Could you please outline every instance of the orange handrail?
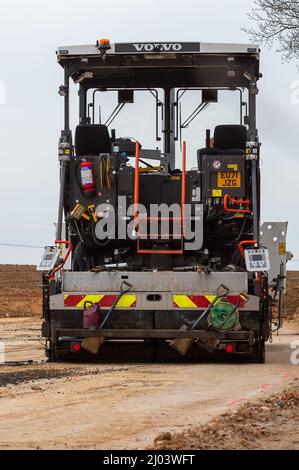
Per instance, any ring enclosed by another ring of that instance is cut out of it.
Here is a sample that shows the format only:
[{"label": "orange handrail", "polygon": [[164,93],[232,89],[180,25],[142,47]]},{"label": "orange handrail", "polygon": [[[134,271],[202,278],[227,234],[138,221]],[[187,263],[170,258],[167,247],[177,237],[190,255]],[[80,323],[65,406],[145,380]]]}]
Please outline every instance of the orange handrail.
[{"label": "orange handrail", "polygon": [[239,200],[231,198],[232,197],[228,194],[227,193],[224,197],[224,209],[226,212],[235,213],[244,213],[249,214],[252,212],[248,209],[242,209],[230,208],[228,205],[229,201],[232,204],[247,205],[248,207],[251,203],[251,201],[249,200]]},{"label": "orange handrail", "polygon": [[138,249],[138,254],[159,254],[170,255],[174,254],[177,255],[181,255],[183,254],[183,250],[182,249],[178,250],[160,250],[142,249]]},{"label": "orange handrail", "polygon": [[62,263],[55,269],[51,272],[50,276],[50,280],[53,280],[55,273],[61,270],[65,264],[69,256],[73,249],[73,246],[71,242],[70,241],[62,240],[55,240],[55,244],[64,244],[68,246],[69,247],[67,252],[64,258]]},{"label": "orange handrail", "polygon": [[238,246],[239,248],[239,250],[243,258],[245,257],[244,248],[245,245],[254,245],[258,243],[257,240],[247,240],[240,242]]},{"label": "orange handrail", "polygon": [[182,237],[184,236],[185,220],[185,213],[186,193],[186,141],[183,142],[182,155],[182,191],[181,208],[182,214],[181,212],[182,218]]}]

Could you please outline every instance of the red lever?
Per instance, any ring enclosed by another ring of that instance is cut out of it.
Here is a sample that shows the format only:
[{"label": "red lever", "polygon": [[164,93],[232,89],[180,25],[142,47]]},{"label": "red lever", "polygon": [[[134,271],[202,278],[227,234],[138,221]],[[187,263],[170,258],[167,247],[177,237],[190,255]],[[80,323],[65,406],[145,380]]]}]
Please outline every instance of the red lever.
[{"label": "red lever", "polygon": [[251,202],[250,200],[237,200],[230,197],[230,195],[226,194],[224,197],[224,209],[226,212],[237,213],[244,213],[249,214],[252,212],[248,209],[241,209],[233,208],[229,207],[229,203],[231,204],[246,205],[248,206],[252,203]]},{"label": "red lever", "polygon": [[65,264],[69,256],[73,249],[73,246],[71,242],[70,241],[60,240],[55,240],[55,244],[63,244],[68,246],[69,247],[67,252],[64,258],[62,263],[54,270],[51,272],[50,277],[51,281],[54,277],[55,273],[61,270]]},{"label": "red lever", "polygon": [[252,245],[257,244],[257,241],[255,240],[245,240],[238,244],[239,250],[243,258],[245,257],[244,248],[244,246],[248,245]]}]

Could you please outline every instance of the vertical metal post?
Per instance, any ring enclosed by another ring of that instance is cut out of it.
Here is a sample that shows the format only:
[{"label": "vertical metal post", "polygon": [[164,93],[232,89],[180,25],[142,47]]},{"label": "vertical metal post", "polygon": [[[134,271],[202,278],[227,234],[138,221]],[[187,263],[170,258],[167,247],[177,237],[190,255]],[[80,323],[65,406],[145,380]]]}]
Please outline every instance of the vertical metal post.
[{"label": "vertical metal post", "polygon": [[211,131],[210,129],[206,129],[206,148],[210,148],[211,142]]},{"label": "vertical metal post", "polygon": [[66,167],[66,162],[61,162],[60,173],[60,190],[59,199],[58,218],[57,227],[56,238],[60,240],[62,239],[62,232],[63,216],[64,196],[65,179]]},{"label": "vertical metal post", "polygon": [[256,160],[252,160],[252,192],[253,214],[253,237],[258,243],[259,245],[260,235],[260,197],[259,197],[257,185],[258,185],[257,170],[258,165]]},{"label": "vertical metal post", "polygon": [[238,89],[240,93],[240,125],[243,125],[243,96],[242,89]]},{"label": "vertical metal post", "polygon": [[286,277],[285,267],[283,261],[280,266],[280,273],[278,277],[279,287],[279,310],[278,308],[279,315],[278,330],[279,330],[283,327],[284,301],[284,295],[285,289],[284,285]]},{"label": "vertical metal post", "polygon": [[173,105],[175,101],[175,89],[165,89],[165,102],[164,125],[164,152],[167,156],[169,165],[169,169],[175,169],[175,143],[174,120],[174,116]]},{"label": "vertical metal post", "polygon": [[[63,144],[69,144],[71,148],[72,143],[69,120],[70,113],[69,106],[69,74],[67,66],[64,71],[64,84],[66,92],[64,99],[64,129],[61,134],[60,142]],[[66,169],[67,161],[62,160],[60,164],[60,188],[59,201],[58,216],[56,237],[57,241],[62,239],[63,209],[64,211],[64,199],[65,183]]]},{"label": "vertical metal post", "polygon": [[64,85],[67,91],[65,96],[64,97],[64,133],[66,136],[69,135],[70,130],[69,121],[70,114],[69,97],[69,74],[68,69],[69,68],[65,67],[64,72]]},{"label": "vertical metal post", "polygon": [[49,321],[50,317],[49,298],[49,273],[43,273],[42,279],[43,281],[43,300],[42,298],[43,304],[43,318],[46,320],[44,321]]},{"label": "vertical metal post", "polygon": [[[251,163],[252,165],[252,194],[253,216],[253,237],[259,244],[260,236],[260,194],[258,194],[259,178],[258,179],[259,169],[259,157],[260,156],[256,155],[256,159],[253,159]],[[255,82],[251,82],[249,89],[249,141],[258,143],[258,135],[256,125],[256,96],[258,92],[257,86]]]},{"label": "vertical metal post", "polygon": [[80,83],[79,93],[78,91],[79,99],[79,120],[80,124],[84,123],[86,118],[87,100],[87,92],[85,88]]},{"label": "vertical metal post", "polygon": [[256,123],[256,98],[258,91],[256,82],[252,82],[249,87],[249,140],[253,142],[257,141],[258,139]]}]

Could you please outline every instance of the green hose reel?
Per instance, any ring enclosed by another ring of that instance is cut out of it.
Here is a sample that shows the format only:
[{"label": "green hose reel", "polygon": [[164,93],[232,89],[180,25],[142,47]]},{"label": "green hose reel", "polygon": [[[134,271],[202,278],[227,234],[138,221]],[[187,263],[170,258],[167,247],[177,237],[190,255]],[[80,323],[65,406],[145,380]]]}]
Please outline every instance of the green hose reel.
[{"label": "green hose reel", "polygon": [[233,305],[229,302],[225,301],[221,301],[212,308],[208,318],[209,325],[213,327],[216,331],[227,331],[232,330],[239,325],[239,312],[236,306]]}]

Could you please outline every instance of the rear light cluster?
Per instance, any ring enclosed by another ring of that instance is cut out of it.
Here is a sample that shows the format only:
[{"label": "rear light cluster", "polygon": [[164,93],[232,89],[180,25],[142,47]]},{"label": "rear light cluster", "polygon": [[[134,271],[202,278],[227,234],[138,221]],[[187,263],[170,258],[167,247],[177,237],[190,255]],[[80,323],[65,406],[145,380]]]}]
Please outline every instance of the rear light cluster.
[{"label": "rear light cluster", "polygon": [[235,352],[235,346],[232,344],[226,344],[225,349],[226,353],[231,354]]},{"label": "rear light cluster", "polygon": [[71,345],[71,351],[73,352],[77,352],[81,351],[81,343],[79,342],[72,342]]}]

